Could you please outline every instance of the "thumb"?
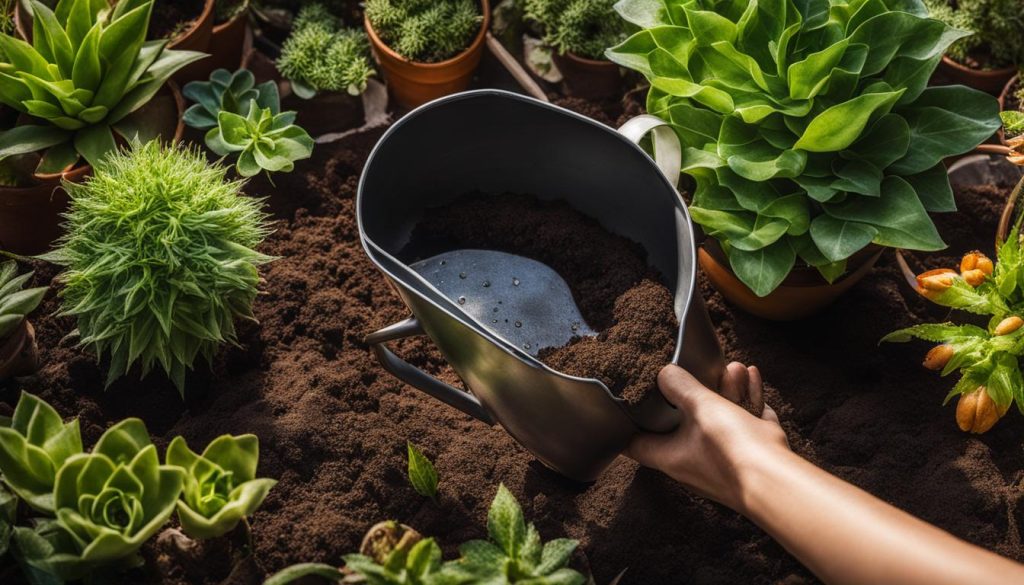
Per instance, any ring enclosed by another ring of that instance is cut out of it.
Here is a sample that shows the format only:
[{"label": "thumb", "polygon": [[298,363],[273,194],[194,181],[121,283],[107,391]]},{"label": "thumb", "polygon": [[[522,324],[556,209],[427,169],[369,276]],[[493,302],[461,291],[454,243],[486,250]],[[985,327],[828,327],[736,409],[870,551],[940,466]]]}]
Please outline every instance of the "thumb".
[{"label": "thumb", "polygon": [[675,407],[685,412],[691,407],[702,394],[710,391],[704,385],[685,370],[673,364],[664,367],[659,373],[657,381],[658,386],[666,400]]},{"label": "thumb", "polygon": [[640,433],[635,435],[623,453],[627,457],[636,461],[646,467],[662,470],[666,468],[668,456],[672,449],[672,443],[676,433]]}]

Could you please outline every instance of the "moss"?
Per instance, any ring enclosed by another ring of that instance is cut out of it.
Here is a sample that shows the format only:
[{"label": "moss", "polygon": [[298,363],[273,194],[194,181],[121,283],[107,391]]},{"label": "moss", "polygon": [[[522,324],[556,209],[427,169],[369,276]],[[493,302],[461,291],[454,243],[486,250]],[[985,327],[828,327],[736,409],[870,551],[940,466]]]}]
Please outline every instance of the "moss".
[{"label": "moss", "polygon": [[364,31],[356,28],[345,28],[342,22],[324,4],[314,3],[303,8],[296,17],[292,32],[284,44],[277,66],[283,76],[314,91],[346,91],[354,96],[365,90],[368,79],[374,75],[368,40]]},{"label": "moss", "polygon": [[467,49],[479,31],[483,20],[479,6],[475,0],[366,0],[366,15],[377,34],[386,45],[403,57],[412,61],[428,63],[443,61],[452,58]]}]

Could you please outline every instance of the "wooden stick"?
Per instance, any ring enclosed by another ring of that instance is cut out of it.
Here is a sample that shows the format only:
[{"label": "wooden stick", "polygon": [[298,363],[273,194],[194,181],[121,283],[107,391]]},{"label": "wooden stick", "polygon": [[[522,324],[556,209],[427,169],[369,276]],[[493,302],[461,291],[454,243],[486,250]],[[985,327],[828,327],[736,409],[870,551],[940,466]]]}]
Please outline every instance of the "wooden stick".
[{"label": "wooden stick", "polygon": [[550,101],[543,90],[523,67],[515,57],[503,46],[499,40],[488,31],[486,34],[486,42],[490,51],[528,94],[535,98],[546,102]]}]

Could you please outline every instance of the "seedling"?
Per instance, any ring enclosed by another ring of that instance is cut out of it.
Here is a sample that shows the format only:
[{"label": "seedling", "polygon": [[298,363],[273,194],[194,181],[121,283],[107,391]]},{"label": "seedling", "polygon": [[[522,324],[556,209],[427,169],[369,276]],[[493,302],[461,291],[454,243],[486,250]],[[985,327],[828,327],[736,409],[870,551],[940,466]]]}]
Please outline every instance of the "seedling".
[{"label": "seedling", "polygon": [[139,363],[143,377],[158,365],[166,372],[180,392],[184,394],[186,370],[193,368],[197,356],[209,362],[222,343],[236,341],[235,319],[255,320],[252,310],[260,279],[258,267],[273,259],[255,250],[270,231],[261,201],[241,194],[242,182],[226,180],[227,169],[219,164],[209,165],[201,152],[186,147],[164,147],[155,141],[113,154],[97,166],[94,175],[82,184],[65,184],[71,199],[67,220],[67,231],[54,251],[42,257],[66,268],[58,278],[63,284],[61,314],[76,317],[81,344],[94,351],[98,358],[109,356],[108,385]]},{"label": "seedling", "polygon": [[416,491],[422,496],[432,498],[436,498],[438,485],[438,475],[434,466],[430,460],[426,458],[412,442],[407,442],[408,460],[408,475],[410,482]]},{"label": "seedling", "polygon": [[682,169],[697,181],[690,212],[694,220],[719,241],[735,274],[760,297],[773,292],[800,259],[832,283],[846,271],[847,259],[870,244],[920,250],[937,250],[945,247],[928,213],[956,209],[942,160],[972,149],[999,128],[998,106],[991,96],[961,86],[927,87],[927,82],[949,44],[968,34],[929,17],[920,0],[911,0],[895,10],[885,0],[817,0],[795,4],[754,0],[742,11],[727,3],[684,3],[667,10],[658,2],[624,0],[615,6],[623,18],[643,29],[606,53],[611,60],[642,73],[651,83],[646,110],[671,122],[684,145]]}]

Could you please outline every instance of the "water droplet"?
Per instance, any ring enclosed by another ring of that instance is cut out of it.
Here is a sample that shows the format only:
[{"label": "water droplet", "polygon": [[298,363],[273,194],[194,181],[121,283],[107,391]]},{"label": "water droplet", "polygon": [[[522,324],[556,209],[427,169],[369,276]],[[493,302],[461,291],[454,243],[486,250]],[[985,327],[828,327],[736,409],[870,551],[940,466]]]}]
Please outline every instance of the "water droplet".
[{"label": "water droplet", "polygon": [[493,310],[494,314],[495,313],[499,312],[499,308],[498,307],[494,307]]},{"label": "water droplet", "polygon": [[446,260],[441,260],[439,264],[443,266],[446,265]]},{"label": "water droplet", "polygon": [[485,280],[482,284],[483,288],[487,288],[491,286],[491,284],[489,280]]},{"label": "water droplet", "polygon": [[458,304],[463,305],[466,303],[466,299],[464,296],[460,296],[459,298],[458,296]]},{"label": "water droplet", "polygon": [[466,279],[467,277],[466,273],[464,272],[460,272],[459,277],[461,279]]},{"label": "water droplet", "polygon": [[493,318],[492,323],[498,323],[498,319],[494,319]]},{"label": "water droplet", "polygon": [[571,326],[571,330],[574,332],[578,330],[579,328],[579,324],[578,322],[574,322]]},{"label": "water droplet", "polygon": [[532,346],[531,345],[530,343],[526,343],[524,346],[524,347],[526,350],[530,350]]},{"label": "water droplet", "polygon": [[518,286],[520,285],[520,281],[518,278],[514,278],[513,277],[512,282],[514,286]]},{"label": "water droplet", "polygon": [[521,321],[516,320],[514,324],[517,328],[521,327],[522,325]]}]

